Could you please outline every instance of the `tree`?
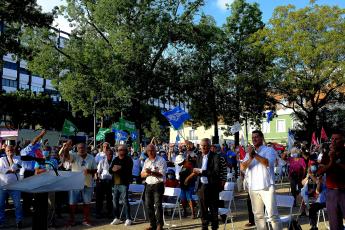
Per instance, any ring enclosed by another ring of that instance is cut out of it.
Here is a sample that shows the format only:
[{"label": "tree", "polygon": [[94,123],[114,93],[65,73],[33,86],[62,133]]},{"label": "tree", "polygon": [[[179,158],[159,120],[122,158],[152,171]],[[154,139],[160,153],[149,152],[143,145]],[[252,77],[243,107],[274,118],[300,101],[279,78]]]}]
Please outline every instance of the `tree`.
[{"label": "tree", "polygon": [[156,117],[152,117],[151,120],[150,127],[148,128],[144,128],[144,133],[146,138],[150,138],[150,139],[154,137],[159,139],[160,137],[161,139],[161,134],[162,134],[159,122]]},{"label": "tree", "polygon": [[344,94],[344,86],[345,62],[344,58],[345,48],[345,42],[343,38],[345,31],[345,10],[335,6],[322,6],[312,3],[308,6],[301,9],[297,9],[291,5],[276,8],[269,22],[269,25],[259,32],[263,39],[266,54],[271,55],[274,60],[274,65],[271,69],[272,73],[272,92],[283,99],[277,103],[293,110],[295,115],[302,124],[307,132],[307,140],[310,140],[313,132],[316,128],[317,120],[320,116],[322,109],[337,102],[342,102],[341,99]]},{"label": "tree", "polygon": [[[244,0],[235,0],[231,5],[231,14],[227,19],[224,29],[227,37],[226,50],[222,60],[223,61],[226,74],[229,78],[229,93],[230,97],[223,107],[222,112],[225,122],[232,124],[238,120],[241,124],[244,120],[247,128],[247,123],[254,125],[260,125],[265,110],[274,108],[273,99],[268,93],[269,79],[266,74],[267,72],[267,67],[271,64],[271,60],[262,51],[262,45],[257,42],[258,37],[254,36],[256,32],[264,27],[262,20],[262,14],[257,3],[248,3]],[[237,132],[234,139],[237,146],[239,143],[239,136]]]},{"label": "tree", "polygon": [[222,44],[224,41],[224,34],[220,28],[216,26],[215,20],[211,16],[202,15],[199,24],[195,25],[189,35],[189,44],[191,44],[180,62],[182,75],[180,81],[179,81],[181,88],[176,90],[180,92],[180,96],[187,95],[190,101],[190,106],[189,111],[194,123],[202,124],[206,126],[214,125],[214,132],[213,143],[219,143],[218,128],[218,121],[220,117],[220,108],[222,105],[221,101],[226,97],[226,92],[225,87],[222,86],[223,75],[221,73],[221,65],[219,57],[222,51]]},{"label": "tree", "polygon": [[60,9],[75,27],[63,47],[56,43],[57,39],[56,34],[51,31],[27,31],[26,41],[32,46],[36,48],[34,59],[30,64],[31,69],[47,78],[53,79],[63,98],[71,103],[74,111],[81,111],[86,115],[91,114],[95,97],[97,101],[98,116],[113,116],[122,111],[128,119],[136,122],[139,127],[142,122],[141,105],[147,103],[148,99],[164,96],[167,86],[174,77],[175,72],[173,58],[167,54],[169,50],[174,49],[173,44],[177,43],[192,22],[195,13],[202,4],[203,0],[185,1],[167,1],[163,0],[133,1],[122,0],[116,1],[109,0],[97,1],[81,0],[75,1],[69,0],[65,8]]},{"label": "tree", "polygon": [[[4,64],[2,57],[7,54],[10,53],[21,56],[28,56],[31,54],[31,50],[26,46],[21,44],[20,39],[21,34],[24,29],[28,27],[49,27],[53,20],[53,16],[54,12],[50,13],[41,13],[41,8],[37,5],[36,0],[2,0],[0,4],[0,70],[0,76],[2,76],[2,72]],[[0,80],[0,89],[2,89],[2,83]]]}]

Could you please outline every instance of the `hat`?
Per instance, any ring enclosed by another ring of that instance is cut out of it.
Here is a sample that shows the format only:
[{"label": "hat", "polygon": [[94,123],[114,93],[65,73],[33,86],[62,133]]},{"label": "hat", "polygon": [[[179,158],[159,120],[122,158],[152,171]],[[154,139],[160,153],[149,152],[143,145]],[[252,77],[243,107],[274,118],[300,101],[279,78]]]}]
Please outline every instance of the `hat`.
[{"label": "hat", "polygon": [[176,165],[177,164],[180,164],[184,162],[185,159],[184,159],[183,155],[178,155],[175,160]]}]

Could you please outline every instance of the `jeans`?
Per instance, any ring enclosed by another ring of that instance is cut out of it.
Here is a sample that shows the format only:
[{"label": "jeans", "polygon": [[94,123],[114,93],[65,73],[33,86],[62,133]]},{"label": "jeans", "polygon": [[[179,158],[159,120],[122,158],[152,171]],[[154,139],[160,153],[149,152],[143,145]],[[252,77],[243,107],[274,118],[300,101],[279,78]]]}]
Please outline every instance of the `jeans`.
[{"label": "jeans", "polygon": [[120,206],[119,201],[121,200],[122,202],[126,218],[127,219],[131,219],[130,211],[130,207],[128,197],[128,185],[114,185],[113,199],[113,203],[114,211],[115,218],[120,218]]},{"label": "jeans", "polygon": [[329,221],[330,226],[330,230],[343,230],[343,219],[345,216],[345,191],[343,190],[332,189],[328,189],[326,195],[326,205]]},{"label": "jeans", "polygon": [[[69,203],[70,205],[74,205],[78,203],[80,200],[85,204],[90,204],[92,199],[93,189],[93,187],[84,187],[84,189],[80,190],[73,190],[69,191]],[[80,199],[81,198],[83,199]]]},{"label": "jeans", "polygon": [[265,230],[266,228],[265,213],[264,208],[265,206],[268,216],[268,218],[272,226],[273,230],[278,230],[282,229],[282,227],[279,216],[276,202],[275,195],[274,187],[273,185],[269,187],[269,188],[261,190],[251,191],[249,192],[252,205],[252,209],[254,214],[256,228],[259,230]]},{"label": "jeans", "polygon": [[202,184],[199,189],[198,188],[197,194],[199,198],[199,204],[201,217],[202,225],[202,229],[208,229],[209,222],[211,221],[212,229],[214,230],[219,228],[218,214],[219,194],[218,189],[214,188],[214,187],[207,184]]},{"label": "jeans", "polygon": [[8,195],[11,196],[14,203],[15,210],[16,222],[17,223],[20,221],[22,221],[23,217],[21,201],[21,195],[20,191],[6,190],[0,189],[0,223],[4,223],[5,219],[5,213],[6,199]]},{"label": "jeans", "polygon": [[[146,207],[150,223],[150,226],[154,229],[156,229],[157,225],[160,225],[162,228],[164,224],[163,217],[163,213],[162,202],[164,191],[164,185],[163,183],[160,183],[156,184],[148,184],[146,185],[145,196],[145,207]],[[155,212],[155,208],[157,209],[156,214]]]}]

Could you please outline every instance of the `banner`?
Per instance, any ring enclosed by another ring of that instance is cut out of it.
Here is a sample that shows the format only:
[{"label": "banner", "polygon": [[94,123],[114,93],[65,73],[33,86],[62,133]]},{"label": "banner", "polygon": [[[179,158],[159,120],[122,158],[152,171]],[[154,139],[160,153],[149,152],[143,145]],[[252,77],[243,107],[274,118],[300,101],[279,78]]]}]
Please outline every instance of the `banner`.
[{"label": "banner", "polygon": [[109,128],[100,128],[96,136],[96,141],[101,141],[105,139],[105,135],[106,133],[110,133],[111,131],[111,129]]},{"label": "banner", "polygon": [[174,128],[174,129],[178,130],[182,125],[185,121],[191,118],[189,114],[179,107],[178,106],[173,109],[169,111],[162,113],[162,115],[166,117],[169,122]]},{"label": "banner", "polygon": [[65,119],[62,130],[62,134],[68,136],[76,135],[76,134],[78,131],[77,127],[70,121],[66,119]]},{"label": "banner", "polygon": [[267,114],[267,121],[266,119],[267,123],[271,123],[270,122],[273,118],[273,111],[269,111]]},{"label": "banner", "polygon": [[230,131],[233,135],[234,134],[240,131],[241,129],[241,124],[239,122],[235,122],[231,127]]},{"label": "banner", "polygon": [[137,139],[138,138],[138,134],[137,131],[132,131],[130,134],[131,137],[133,141]]},{"label": "banner", "polygon": [[120,118],[118,124],[119,122],[119,129],[117,130],[125,130],[130,132],[135,131],[136,131],[135,123],[130,121],[128,121],[122,118]]},{"label": "banner", "polygon": [[128,135],[125,131],[121,130],[116,130],[114,131],[115,133],[115,140],[118,141],[126,141],[128,137]]},{"label": "banner", "polygon": [[321,141],[328,141],[328,137],[323,127],[322,126],[321,133]]}]

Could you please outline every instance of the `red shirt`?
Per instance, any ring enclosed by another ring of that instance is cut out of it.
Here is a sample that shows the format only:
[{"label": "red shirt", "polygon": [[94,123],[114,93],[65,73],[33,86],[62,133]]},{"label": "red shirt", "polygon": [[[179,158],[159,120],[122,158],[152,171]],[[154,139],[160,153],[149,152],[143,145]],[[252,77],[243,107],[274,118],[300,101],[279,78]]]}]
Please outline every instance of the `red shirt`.
[{"label": "red shirt", "polygon": [[[345,164],[345,155],[343,152],[342,154],[335,164],[330,168],[326,171],[326,187],[329,189],[338,189],[345,190],[345,170],[341,168],[338,164],[338,163]],[[330,162],[328,154],[324,154],[322,159],[320,163],[326,165]]]}]

